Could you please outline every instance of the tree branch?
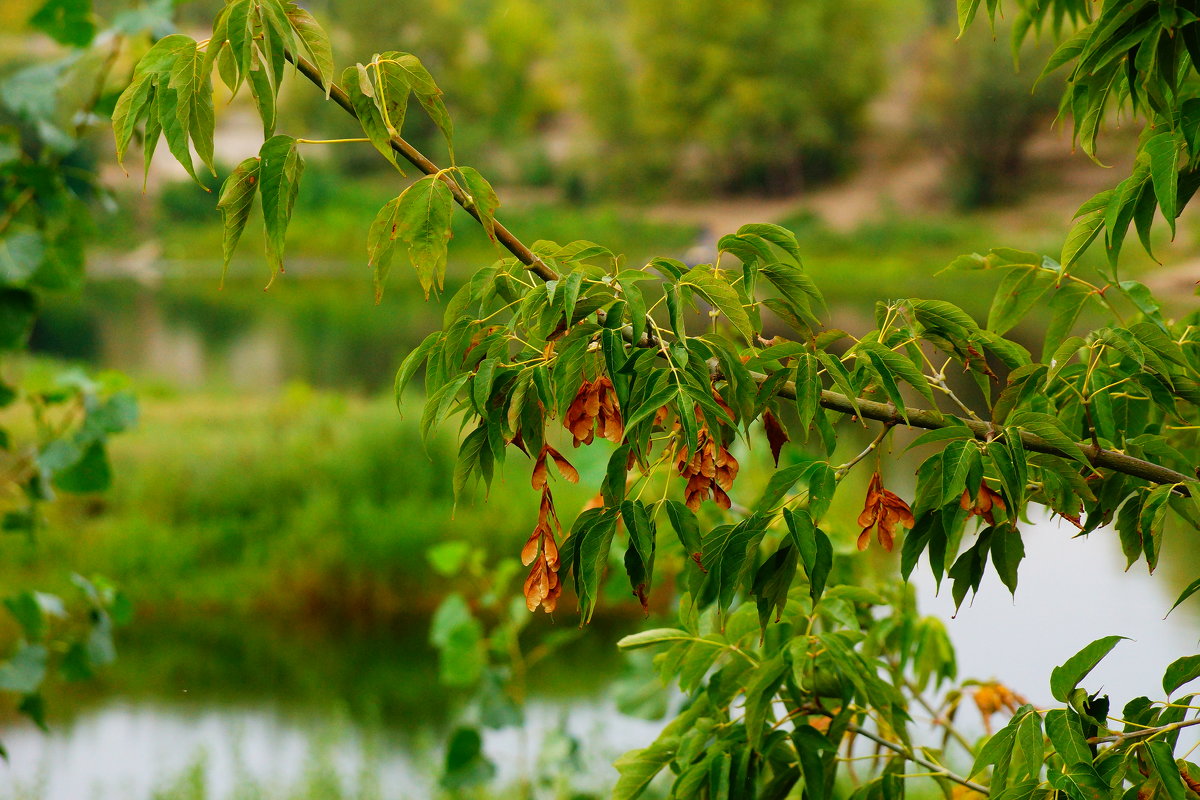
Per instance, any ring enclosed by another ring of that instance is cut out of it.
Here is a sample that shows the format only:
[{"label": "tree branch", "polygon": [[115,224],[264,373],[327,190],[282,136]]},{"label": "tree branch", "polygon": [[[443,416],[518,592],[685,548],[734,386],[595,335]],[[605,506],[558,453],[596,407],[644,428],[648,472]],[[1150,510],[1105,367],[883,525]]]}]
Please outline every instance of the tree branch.
[{"label": "tree branch", "polygon": [[[967,420],[924,409],[907,409],[907,420],[891,405],[863,398],[851,399],[845,395],[827,390],[821,390],[820,406],[847,415],[862,417],[886,423],[933,430],[960,423],[968,427],[976,439],[988,441],[1000,431],[983,420]],[[1093,444],[1079,444],[1080,448],[1095,467],[1109,469],[1160,484],[1181,484],[1193,479],[1174,470],[1118,452],[1100,448]],[[438,175],[448,186],[456,202],[479,221],[479,211],[458,184],[423,154],[400,136],[392,136],[390,142],[393,150],[426,175]],[[496,220],[495,231],[497,240],[530,271],[546,282],[560,277],[508,229]],[[1071,456],[1040,437],[1021,430],[1021,441],[1026,450],[1067,458]],[[298,71],[319,88],[325,89],[319,70],[307,59],[285,50],[285,57],[294,64]],[[357,114],[347,93],[335,83],[328,87],[329,98],[357,120]],[[782,397],[795,399],[794,384],[787,384],[778,393]],[[1178,486],[1179,494],[1189,494],[1185,486]],[[752,374],[756,381],[766,380],[764,375]],[[632,338],[632,328],[627,328],[627,338]]]}]

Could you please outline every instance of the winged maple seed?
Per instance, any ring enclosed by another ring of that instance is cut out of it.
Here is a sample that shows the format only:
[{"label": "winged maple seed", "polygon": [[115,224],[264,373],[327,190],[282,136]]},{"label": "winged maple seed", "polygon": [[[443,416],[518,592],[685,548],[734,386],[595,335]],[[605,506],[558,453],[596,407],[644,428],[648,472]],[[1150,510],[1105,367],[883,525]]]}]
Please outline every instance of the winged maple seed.
[{"label": "winged maple seed", "polygon": [[572,434],[576,448],[581,444],[591,444],[596,433],[614,443],[619,444],[624,437],[624,424],[618,407],[616,395],[613,385],[608,377],[603,375],[593,382],[584,380],[576,396],[564,415],[563,420],[564,427]]},{"label": "winged maple seed", "polygon": [[532,612],[540,606],[549,614],[555,610],[562,588],[558,575],[559,565],[559,552],[555,532],[562,538],[563,531],[557,515],[548,481],[547,462],[552,460],[562,477],[573,483],[577,483],[579,479],[578,471],[553,447],[545,444],[535,461],[531,479],[532,487],[541,491],[541,499],[537,524],[522,549],[521,560],[525,566],[533,565],[523,587],[528,610]]},{"label": "winged maple seed", "polygon": [[536,490],[543,490],[547,488],[548,484],[547,467],[548,459],[553,461],[557,469],[564,479],[572,483],[578,483],[580,477],[578,472],[559,451],[549,445],[545,444],[535,461],[531,479],[532,487]]},{"label": "winged maple seed", "polygon": [[960,502],[961,508],[968,511],[969,515],[982,517],[990,526],[995,524],[993,509],[1005,510],[1006,506],[1002,496],[987,485],[986,481],[982,481],[976,499],[972,501],[968,490],[964,490]]},{"label": "winged maple seed", "polygon": [[1027,703],[1025,699],[1000,683],[995,681],[982,684],[973,692],[973,699],[984,721],[985,727],[990,737],[991,733],[990,717],[994,714],[1004,710],[1011,714],[1015,714],[1021,706]]},{"label": "winged maple seed", "polygon": [[907,503],[890,491],[883,488],[880,474],[876,471],[873,475],[867,491],[864,507],[858,518],[858,524],[863,528],[856,545],[860,551],[866,550],[870,542],[870,533],[873,528],[877,528],[877,539],[885,551],[891,552],[894,544],[895,529],[897,524],[911,529],[915,521],[910,508]]},{"label": "winged maple seed", "polygon": [[689,452],[686,444],[681,446],[676,455],[676,467],[681,477],[688,480],[684,491],[686,507],[697,512],[702,501],[712,495],[713,500],[724,509],[730,509],[731,502],[727,492],[731,488],[739,469],[739,464],[724,446],[713,440],[706,426],[700,429],[697,435],[697,446],[694,454]]}]

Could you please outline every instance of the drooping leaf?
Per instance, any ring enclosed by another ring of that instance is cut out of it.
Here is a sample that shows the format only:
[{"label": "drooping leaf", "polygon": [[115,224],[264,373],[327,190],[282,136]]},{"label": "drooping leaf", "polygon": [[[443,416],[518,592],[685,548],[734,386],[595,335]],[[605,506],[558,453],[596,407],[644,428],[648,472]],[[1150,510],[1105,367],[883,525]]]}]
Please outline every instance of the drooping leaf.
[{"label": "drooping leaf", "polygon": [[272,269],[272,280],[283,268],[283,256],[287,229],[290,222],[304,167],[304,161],[293,138],[285,135],[277,135],[264,142],[259,153],[259,181],[266,238],[268,260]]},{"label": "drooping leaf", "polygon": [[322,83],[328,94],[333,82],[334,74],[334,62],[329,37],[312,15],[306,10],[289,1],[286,11],[287,18],[309,54],[321,77]]},{"label": "drooping leaf", "polygon": [[450,189],[444,182],[433,176],[428,176],[415,182],[399,197],[394,220],[396,238],[407,244],[410,261],[416,271],[426,298],[434,288],[440,291],[444,279],[452,211],[454,203]]},{"label": "drooping leaf", "polygon": [[359,66],[345,69],[342,78],[342,84],[351,102],[364,133],[372,145],[403,175],[404,171],[400,165],[400,161],[391,144],[391,134],[374,99],[374,89],[365,69]]},{"label": "drooping leaf", "polygon": [[249,217],[254,198],[258,190],[260,163],[259,158],[249,158],[242,161],[227,178],[222,187],[217,207],[221,214],[223,230],[223,261],[221,279],[223,284],[233,255]]},{"label": "drooping leaf", "polygon": [[1179,134],[1174,131],[1166,130],[1152,137],[1146,142],[1144,149],[1149,158],[1152,187],[1163,215],[1167,221],[1173,236],[1175,232],[1175,221],[1178,214],[1178,170],[1180,147]]},{"label": "drooping leaf", "polygon": [[489,182],[476,170],[470,167],[458,167],[457,171],[462,182],[463,188],[470,199],[470,209],[477,213],[480,222],[490,239],[495,240],[495,213],[500,205],[500,200]]}]

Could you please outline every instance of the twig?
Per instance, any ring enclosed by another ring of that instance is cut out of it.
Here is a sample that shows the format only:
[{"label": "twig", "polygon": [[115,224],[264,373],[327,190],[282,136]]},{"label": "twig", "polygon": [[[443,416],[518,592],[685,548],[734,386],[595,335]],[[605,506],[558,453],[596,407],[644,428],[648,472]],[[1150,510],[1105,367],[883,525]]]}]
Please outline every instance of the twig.
[{"label": "twig", "polygon": [[1200,724],[1200,717],[1189,720],[1182,721],[1162,726],[1149,728],[1106,736],[1090,738],[1086,741],[1090,744],[1117,743],[1129,740],[1149,737]]},{"label": "twig", "polygon": [[917,754],[902,745],[897,744],[858,726],[852,724],[847,727],[847,731],[863,736],[917,764],[931,771],[933,775],[942,777],[986,796],[990,793],[989,788],[961,776]]},{"label": "twig", "polygon": [[867,446],[863,451],[845,463],[839,466],[835,470],[835,478],[840,479],[856,465],[876,450],[891,430],[894,424],[890,423],[885,423],[881,431]]}]

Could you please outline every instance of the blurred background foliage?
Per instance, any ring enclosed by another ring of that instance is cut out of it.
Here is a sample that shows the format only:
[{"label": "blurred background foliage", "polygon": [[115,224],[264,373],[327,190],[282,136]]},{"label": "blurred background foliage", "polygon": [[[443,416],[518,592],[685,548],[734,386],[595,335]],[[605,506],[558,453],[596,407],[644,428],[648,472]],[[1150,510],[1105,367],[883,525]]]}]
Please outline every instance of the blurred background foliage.
[{"label": "blurred background foliage", "polygon": [[[112,488],[68,497],[48,510],[41,530],[0,534],[0,594],[33,589],[70,592],[70,573],[105,574],[130,597],[138,620],[119,634],[122,660],[94,681],[52,692],[50,738],[30,734],[5,707],[3,739],[15,755],[0,798],[428,797],[445,773],[441,743],[448,734],[459,749],[446,792],[470,795],[494,761],[498,796],[570,797],[611,783],[610,757],[654,736],[655,726],[632,716],[660,716],[674,698],[627,680],[609,643],[641,617],[618,573],[592,632],[576,638],[567,608],[558,620],[512,613],[515,556],[535,517],[535,497],[519,468],[496,482],[490,497],[453,507],[453,430],[426,454],[416,433],[421,398],[412,397],[397,415],[390,383],[403,354],[440,323],[441,303],[423,301],[415,281],[403,273],[375,307],[365,257],[366,223],[399,188],[370,145],[312,147],[290,232],[288,272],[264,295],[268,273],[257,236],[246,236],[224,290],[218,290],[221,236],[215,194],[201,191],[167,158],[157,159],[143,190],[136,146],[127,178],[114,165],[111,136],[102,126],[69,148],[62,165],[99,174],[99,184],[71,201],[88,254],[87,282],[41,298],[28,354],[4,356],[4,381],[50,386],[64,370],[122,370],[140,401],[140,424],[110,441]],[[750,221],[776,221],[796,231],[810,272],[830,300],[832,325],[854,330],[881,297],[938,295],[982,316],[993,278],[982,273],[937,274],[955,255],[1003,244],[1056,254],[1074,208],[1112,178],[1069,150],[1065,133],[1052,127],[1060,85],[1050,78],[1031,88],[1046,48],[1029,47],[1015,72],[1005,32],[977,25],[955,40],[951,4],[934,0],[410,0],[395,14],[363,0],[305,3],[331,31],[339,67],[391,48],[417,52],[446,92],[462,162],[476,165],[500,188],[502,220],[527,240],[595,240],[637,262],[659,255],[708,262],[717,236]],[[33,124],[19,92],[28,69],[62,56],[62,47],[27,28],[37,0],[3,0],[0,4],[0,128]],[[1197,225],[1186,214],[1162,267],[1130,249],[1123,267],[1167,298],[1197,278]],[[279,129],[311,138],[354,136],[357,130],[304,83],[284,83]],[[217,107],[218,181],[261,142],[259,123],[245,96]],[[472,220],[457,216],[446,291],[498,254]],[[202,39],[219,2],[202,0],[175,5],[176,26]],[[606,454],[581,450],[571,456],[587,483],[598,483]],[[431,124],[413,114],[414,143],[441,158],[443,146]],[[768,452],[740,453],[747,487],[762,484]],[[139,32],[126,39],[115,68],[127,70],[151,37]],[[449,677],[438,656],[456,648],[475,671]],[[1012,335],[1033,346],[1046,322],[1037,310]],[[457,559],[454,542],[484,545],[486,564]],[[103,0],[94,13],[107,21],[136,3]],[[488,729],[481,744],[453,731],[460,720]],[[563,491],[564,520],[590,499]],[[652,599],[653,614],[669,610],[669,580]],[[596,740],[586,764],[571,743],[582,736]],[[502,727],[519,713],[526,723],[519,735]],[[846,529],[836,545],[849,550],[855,531]],[[5,426],[30,425],[5,409]],[[557,699],[573,697],[570,720]],[[1185,617],[1176,634],[1195,636]]]}]

